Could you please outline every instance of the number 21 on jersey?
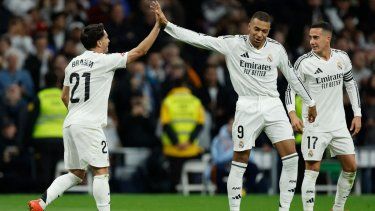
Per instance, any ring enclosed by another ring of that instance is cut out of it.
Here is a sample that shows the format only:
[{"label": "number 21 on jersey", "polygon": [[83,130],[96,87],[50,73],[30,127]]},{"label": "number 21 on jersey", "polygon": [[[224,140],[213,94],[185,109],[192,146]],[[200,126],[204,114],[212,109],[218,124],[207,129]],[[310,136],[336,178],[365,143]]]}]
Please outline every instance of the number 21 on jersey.
[{"label": "number 21 on jersey", "polygon": [[90,97],[90,79],[91,73],[87,72],[84,72],[81,77],[80,76],[78,73],[72,73],[70,76],[69,80],[71,84],[75,82],[75,83],[71,92],[70,101],[72,103],[78,103],[80,99],[81,98],[76,98],[75,99],[74,94],[80,82],[80,78],[83,78],[84,78],[85,93],[84,102],[86,102]]}]

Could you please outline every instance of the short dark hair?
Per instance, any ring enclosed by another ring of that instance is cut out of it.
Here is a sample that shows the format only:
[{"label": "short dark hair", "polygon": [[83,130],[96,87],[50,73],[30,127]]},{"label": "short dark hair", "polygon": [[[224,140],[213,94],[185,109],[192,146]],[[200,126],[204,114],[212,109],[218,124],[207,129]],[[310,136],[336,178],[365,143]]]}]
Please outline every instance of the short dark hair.
[{"label": "short dark hair", "polygon": [[320,22],[313,23],[310,28],[310,29],[313,28],[320,28],[325,31],[332,33],[333,32],[333,28],[331,24],[327,22],[323,21],[318,21]]},{"label": "short dark hair", "polygon": [[104,35],[104,25],[101,23],[97,24],[91,24],[87,26],[82,30],[80,39],[84,47],[89,50],[90,49],[95,48],[97,45],[97,41],[101,39]]},{"label": "short dark hair", "polygon": [[257,19],[262,21],[271,23],[272,19],[270,15],[267,13],[263,11],[258,11],[254,13],[250,20],[252,20],[256,18]]}]

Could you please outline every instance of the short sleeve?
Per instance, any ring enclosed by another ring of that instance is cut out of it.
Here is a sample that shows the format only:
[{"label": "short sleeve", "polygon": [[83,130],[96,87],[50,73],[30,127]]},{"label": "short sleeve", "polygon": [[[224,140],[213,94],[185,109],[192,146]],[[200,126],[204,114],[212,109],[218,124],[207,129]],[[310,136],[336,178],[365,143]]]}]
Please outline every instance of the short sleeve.
[{"label": "short sleeve", "polygon": [[115,53],[107,54],[105,58],[106,60],[106,64],[109,66],[107,67],[111,67],[112,70],[114,70],[122,68],[126,68],[126,64],[128,55],[128,52],[124,53]]},{"label": "short sleeve", "polygon": [[[69,86],[69,78],[68,80],[69,76],[69,70],[67,67],[65,70],[65,74],[63,84],[65,86]],[[70,63],[68,66],[69,68]]]}]

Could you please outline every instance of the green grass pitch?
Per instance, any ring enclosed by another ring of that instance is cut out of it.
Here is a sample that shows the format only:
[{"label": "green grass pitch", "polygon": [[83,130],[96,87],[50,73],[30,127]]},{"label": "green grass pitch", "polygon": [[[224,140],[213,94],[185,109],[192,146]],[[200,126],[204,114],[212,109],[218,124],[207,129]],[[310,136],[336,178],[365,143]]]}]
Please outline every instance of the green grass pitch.
[{"label": "green grass pitch", "polygon": [[[179,195],[165,195],[161,194],[147,195],[141,194],[137,195],[123,194],[113,194],[111,197],[111,211],[118,211],[122,210],[127,211],[228,211],[227,199],[227,195],[208,196],[194,195],[186,197]],[[94,200],[92,196],[83,194],[66,194],[48,207],[47,211],[91,211],[96,209]],[[274,211],[278,209],[278,196],[256,195],[247,195],[242,199],[241,210],[248,211]],[[0,211],[16,211],[27,210],[27,202],[31,199],[36,199],[39,195],[0,195]],[[366,211],[375,210],[375,195],[365,195],[363,196],[350,196],[345,210],[356,211]],[[315,211],[329,211],[334,200],[334,196],[317,195],[315,206]],[[298,211],[302,210],[301,198],[300,195],[295,195],[290,211]]]}]

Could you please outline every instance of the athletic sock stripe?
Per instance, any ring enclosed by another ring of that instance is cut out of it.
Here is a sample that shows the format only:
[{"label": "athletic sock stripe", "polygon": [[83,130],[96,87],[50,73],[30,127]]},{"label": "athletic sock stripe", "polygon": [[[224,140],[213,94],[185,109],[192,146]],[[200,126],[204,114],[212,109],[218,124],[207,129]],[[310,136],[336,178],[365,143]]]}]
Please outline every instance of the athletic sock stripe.
[{"label": "athletic sock stripe", "polygon": [[283,161],[294,157],[298,157],[298,154],[296,153],[289,155],[282,158]]},{"label": "athletic sock stripe", "polygon": [[232,165],[240,168],[246,169],[246,167],[235,164],[232,163]]},{"label": "athletic sock stripe", "polygon": [[42,194],[41,198],[46,204],[47,202],[47,190]]}]

